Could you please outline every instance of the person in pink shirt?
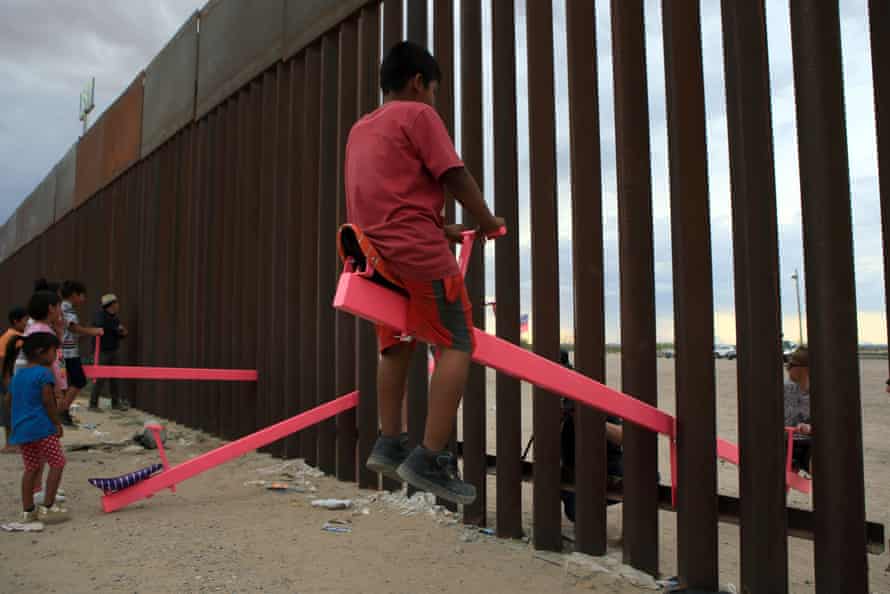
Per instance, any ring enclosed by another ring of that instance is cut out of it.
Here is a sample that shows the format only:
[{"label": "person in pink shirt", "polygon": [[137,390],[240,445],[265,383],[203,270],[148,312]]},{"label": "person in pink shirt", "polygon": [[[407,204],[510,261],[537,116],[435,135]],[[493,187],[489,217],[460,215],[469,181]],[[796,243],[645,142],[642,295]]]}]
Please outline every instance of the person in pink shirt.
[{"label": "person in pink shirt", "polygon": [[449,243],[461,241],[462,225],[444,225],[443,215],[446,189],[470,214],[484,234],[504,227],[504,220],[493,215],[486,204],[477,183],[458,156],[442,120],[433,106],[441,74],[435,59],[422,47],[403,41],[390,48],[379,73],[385,104],[358,121],[350,131],[345,154],[345,185],[348,223],[359,230],[385,263],[387,270],[408,293],[408,330],[434,336],[442,353],[430,384],[429,406],[423,443],[409,453],[401,434],[403,396],[414,343],[402,340],[391,328],[377,327],[380,352],[377,383],[381,434],[366,464],[369,468],[456,503],[467,504],[475,500],[475,487],[459,479],[455,457],[445,449],[464,387],[474,346],[471,304]]}]

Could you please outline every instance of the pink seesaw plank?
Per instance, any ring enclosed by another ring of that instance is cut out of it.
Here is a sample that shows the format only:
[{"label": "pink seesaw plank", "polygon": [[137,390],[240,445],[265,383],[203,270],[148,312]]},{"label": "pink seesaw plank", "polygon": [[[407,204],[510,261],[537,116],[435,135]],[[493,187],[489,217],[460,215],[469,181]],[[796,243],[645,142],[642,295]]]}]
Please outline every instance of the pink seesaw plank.
[{"label": "pink seesaw plank", "polygon": [[[802,493],[807,494],[811,492],[812,487],[811,480],[807,479],[799,474],[792,471],[790,461],[790,449],[786,455],[786,485]],[[720,438],[717,439],[717,457],[738,466],[740,458],[739,449],[737,445]]]},{"label": "pink seesaw plank", "polygon": [[114,379],[155,380],[223,381],[242,382],[258,382],[258,374],[256,370],[222,369],[178,368],[131,366],[113,366],[99,365],[100,355],[101,336],[95,338],[94,355],[94,365],[84,366],[84,372],[87,378],[95,380],[108,378]]},{"label": "pink seesaw plank", "polygon": [[[587,377],[487,333],[474,329],[476,348],[473,355],[474,361],[566,397],[623,418],[628,421],[665,435],[673,436],[673,417],[656,408],[601,384]],[[362,318],[386,325],[400,331],[406,331],[406,301],[404,297],[373,282],[354,274],[342,274],[333,306]],[[428,341],[430,337],[418,336],[422,340]]]},{"label": "pink seesaw plank", "polygon": [[[654,407],[601,384],[554,362],[544,359],[513,344],[474,328],[476,347],[473,358],[476,362],[546,389],[620,417],[630,422],[673,438],[676,434],[674,417]],[[357,274],[341,274],[333,306],[358,317],[391,327],[402,332],[406,332],[406,298]],[[717,456],[738,465],[738,446],[719,438],[716,445]],[[787,484],[793,488],[806,494],[811,490],[810,481],[794,473],[787,472]],[[427,340],[422,336],[417,337],[422,340]]]},{"label": "pink seesaw plank", "polygon": [[107,513],[115,511],[142,499],[150,497],[159,491],[168,488],[231,460],[262,447],[305,428],[316,424],[357,406],[360,394],[356,391],[232,442],[173,467],[129,488],[102,496],[103,510]]},{"label": "pink seesaw plank", "polygon": [[180,368],[129,366],[88,365],[83,368],[88,379],[101,379],[105,378],[141,380],[219,381],[242,382],[255,382],[259,379],[257,370],[222,369]]}]

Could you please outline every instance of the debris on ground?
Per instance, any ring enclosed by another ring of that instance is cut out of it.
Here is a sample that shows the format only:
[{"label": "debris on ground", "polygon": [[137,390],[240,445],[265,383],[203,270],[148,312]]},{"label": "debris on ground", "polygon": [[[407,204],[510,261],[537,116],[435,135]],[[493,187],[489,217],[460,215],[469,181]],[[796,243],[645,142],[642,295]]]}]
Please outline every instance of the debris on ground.
[{"label": "debris on ground", "polygon": [[430,493],[416,492],[410,497],[403,491],[398,493],[386,492],[379,498],[381,502],[398,511],[404,516],[426,515],[436,519],[438,524],[453,525],[459,523],[459,515],[436,503],[436,497]]},{"label": "debris on ground", "polygon": [[44,528],[44,524],[41,522],[32,522],[26,523],[12,522],[0,525],[0,529],[7,532],[41,532]]},{"label": "debris on ground", "polygon": [[325,531],[335,533],[352,533],[352,526],[350,520],[341,520],[335,519],[327,522],[323,525],[322,530]]},{"label": "debris on ground", "polygon": [[329,510],[339,510],[351,508],[353,504],[352,500],[346,499],[316,499],[311,502],[311,507],[321,508]]}]

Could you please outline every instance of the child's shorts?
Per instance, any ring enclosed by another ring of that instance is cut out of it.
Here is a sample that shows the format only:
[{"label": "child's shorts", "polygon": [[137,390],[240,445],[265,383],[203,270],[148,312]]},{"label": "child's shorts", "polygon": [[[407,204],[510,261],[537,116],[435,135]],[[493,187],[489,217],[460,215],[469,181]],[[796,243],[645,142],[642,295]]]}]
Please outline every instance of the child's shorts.
[{"label": "child's shorts", "polygon": [[65,358],[65,367],[68,385],[79,390],[84,388],[87,384],[87,381],[80,357],[74,358]]},{"label": "child's shorts", "polygon": [[25,469],[27,471],[35,471],[40,469],[44,463],[48,464],[51,468],[63,468],[66,463],[66,459],[62,450],[58,436],[53,435],[40,440],[23,444],[20,447]]},{"label": "child's shorts", "polygon": [[[434,345],[469,353],[473,353],[474,347],[472,309],[462,276],[458,274],[444,279],[431,281],[403,281],[404,286],[409,295],[407,318],[407,334],[421,339]],[[399,332],[382,325],[376,325],[380,353],[404,341]]]}]

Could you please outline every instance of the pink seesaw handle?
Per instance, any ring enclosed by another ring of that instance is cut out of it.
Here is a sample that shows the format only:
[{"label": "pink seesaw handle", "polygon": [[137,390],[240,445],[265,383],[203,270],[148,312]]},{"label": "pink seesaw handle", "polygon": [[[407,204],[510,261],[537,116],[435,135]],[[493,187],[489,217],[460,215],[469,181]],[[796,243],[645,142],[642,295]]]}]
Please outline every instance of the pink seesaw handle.
[{"label": "pink seesaw handle", "polygon": [[[462,277],[465,277],[474,243],[479,232],[476,230],[462,232],[462,239],[459,265]],[[507,228],[503,226],[491,233],[485,234],[485,239],[493,239],[507,235]]]}]

